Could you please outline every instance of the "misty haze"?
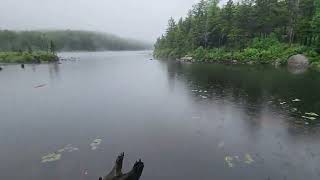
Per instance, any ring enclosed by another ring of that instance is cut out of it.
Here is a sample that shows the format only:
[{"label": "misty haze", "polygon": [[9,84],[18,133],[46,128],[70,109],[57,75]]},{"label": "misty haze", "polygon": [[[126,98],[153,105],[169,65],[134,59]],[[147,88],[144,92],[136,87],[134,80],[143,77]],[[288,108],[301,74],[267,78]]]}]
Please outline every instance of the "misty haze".
[{"label": "misty haze", "polygon": [[0,179],[61,180],[190,180],[205,179],[233,180],[237,179],[258,180],[319,180],[320,174],[320,0],[118,0],[1,0],[0,7]]},{"label": "misty haze", "polygon": [[1,29],[22,30],[46,30],[55,29],[64,30],[68,29],[75,30],[84,30],[106,32],[120,36],[150,42],[154,42],[157,37],[163,33],[166,27],[168,19],[171,16],[178,18],[181,16],[185,16],[190,8],[197,0],[138,0],[134,1],[130,0],[67,0],[69,1],[61,0],[21,0],[1,0],[0,13]]}]

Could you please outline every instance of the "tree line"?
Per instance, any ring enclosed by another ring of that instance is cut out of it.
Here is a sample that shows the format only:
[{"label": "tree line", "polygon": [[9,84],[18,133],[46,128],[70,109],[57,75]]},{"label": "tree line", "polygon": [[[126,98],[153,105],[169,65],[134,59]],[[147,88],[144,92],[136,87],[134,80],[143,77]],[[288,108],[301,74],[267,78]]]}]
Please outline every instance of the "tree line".
[{"label": "tree line", "polygon": [[58,30],[56,31],[22,31],[0,30],[0,51],[34,51],[38,50],[45,51],[87,51],[110,50],[137,50],[148,49],[150,45],[136,40],[126,39],[118,37],[117,36],[105,33],[86,31]]},{"label": "tree line", "polygon": [[219,0],[201,0],[199,3],[194,5],[185,18],[180,18],[177,22],[172,18],[169,20],[167,29],[164,35],[157,39],[155,46],[155,55],[161,57],[180,57],[200,47],[206,49],[219,48],[223,48],[230,51],[237,50],[241,51],[251,45],[254,39],[272,38],[289,46],[299,44],[299,45],[312,48],[320,53],[320,0],[245,0],[236,3],[230,0],[222,7],[218,7]]}]

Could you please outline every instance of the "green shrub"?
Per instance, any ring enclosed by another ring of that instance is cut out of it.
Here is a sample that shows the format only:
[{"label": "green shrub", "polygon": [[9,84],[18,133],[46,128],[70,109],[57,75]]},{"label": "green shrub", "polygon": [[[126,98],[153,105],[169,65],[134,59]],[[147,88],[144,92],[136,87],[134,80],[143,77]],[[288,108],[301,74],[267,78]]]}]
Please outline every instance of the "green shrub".
[{"label": "green shrub", "polygon": [[290,46],[284,43],[280,43],[273,35],[267,38],[257,38],[253,39],[249,46],[242,50],[243,51],[238,50],[219,48],[206,49],[202,47],[198,47],[198,48],[188,53],[180,49],[169,49],[155,50],[155,57],[178,58],[183,56],[186,54],[193,57],[197,61],[204,61],[208,62],[237,60],[243,62],[254,61],[252,62],[264,64],[266,63],[270,64],[275,62],[279,62],[282,64],[286,64],[288,58],[293,55],[298,54],[304,54],[309,58],[311,62],[320,62],[320,55],[313,49],[307,47],[294,44]]},{"label": "green shrub", "polygon": [[205,49],[201,46],[202,47],[197,48],[192,54],[192,57],[197,60],[200,61],[204,61],[207,53]]},{"label": "green shrub", "polygon": [[53,62],[58,60],[58,57],[54,54],[46,52],[40,51],[36,52],[31,52],[33,53],[27,52],[0,52],[0,62],[5,63],[26,63],[45,62]]},{"label": "green shrub", "polygon": [[280,46],[280,43],[275,37],[271,36],[270,37],[264,38],[255,38],[253,39],[250,47],[257,49],[267,49],[272,46],[277,45],[275,46]]}]

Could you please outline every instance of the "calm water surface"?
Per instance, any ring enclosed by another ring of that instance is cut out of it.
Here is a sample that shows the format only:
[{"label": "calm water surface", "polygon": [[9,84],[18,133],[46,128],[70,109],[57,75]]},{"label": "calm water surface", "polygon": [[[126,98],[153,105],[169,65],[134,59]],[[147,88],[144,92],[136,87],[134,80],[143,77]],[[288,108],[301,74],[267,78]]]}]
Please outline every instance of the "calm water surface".
[{"label": "calm water surface", "polygon": [[[305,179],[314,180],[320,179],[320,118],[315,116],[315,120],[303,118],[306,112],[320,113],[320,73],[309,71],[302,74],[294,74],[285,69],[277,69],[266,67],[167,63],[163,61],[150,61],[150,52],[103,52],[99,53],[63,53],[59,55],[66,58],[75,57],[70,61],[64,61],[60,64],[27,65],[25,69],[21,69],[19,65],[7,65],[0,74],[0,179],[19,180],[23,179],[38,180],[93,180],[109,171],[117,154],[124,151],[126,155],[124,169],[129,170],[136,159],[142,158],[145,163],[145,169],[141,179],[146,180],[207,180],[220,179],[231,180],[235,179],[266,180],[278,179],[297,180]],[[80,151],[63,152],[60,160],[41,164],[41,157],[51,152],[55,152],[70,143]],[[98,149],[91,151],[90,144],[95,138],[101,138],[102,142]],[[292,102],[298,98],[301,102]],[[40,85],[44,87],[34,88]]]}]

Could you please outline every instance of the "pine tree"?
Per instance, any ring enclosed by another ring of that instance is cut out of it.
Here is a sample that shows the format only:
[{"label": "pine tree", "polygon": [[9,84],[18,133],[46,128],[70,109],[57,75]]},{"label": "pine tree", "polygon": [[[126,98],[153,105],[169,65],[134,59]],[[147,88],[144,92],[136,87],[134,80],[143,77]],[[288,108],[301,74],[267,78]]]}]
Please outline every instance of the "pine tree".
[{"label": "pine tree", "polygon": [[56,53],[56,50],[54,42],[51,40],[50,43],[50,52],[54,54]]},{"label": "pine tree", "polygon": [[316,0],[315,3],[315,16],[313,18],[312,23],[313,31],[315,36],[316,42],[315,44],[317,48],[317,51],[320,52],[320,4],[319,0]]}]

